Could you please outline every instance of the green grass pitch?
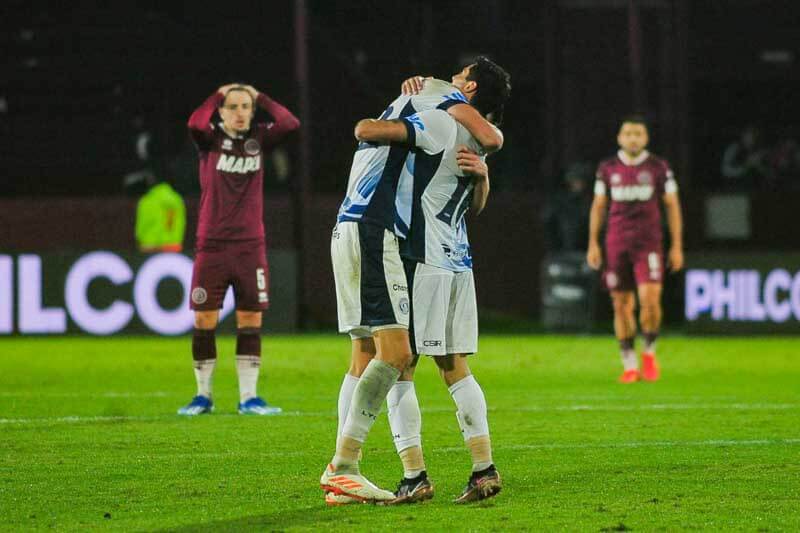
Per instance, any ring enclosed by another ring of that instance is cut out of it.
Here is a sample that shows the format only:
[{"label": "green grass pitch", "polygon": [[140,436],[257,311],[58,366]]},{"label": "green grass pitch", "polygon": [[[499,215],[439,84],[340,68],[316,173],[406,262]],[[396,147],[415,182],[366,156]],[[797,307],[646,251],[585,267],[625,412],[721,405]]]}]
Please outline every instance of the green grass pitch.
[{"label": "green grass pitch", "polygon": [[[422,505],[386,508],[367,504],[327,508],[317,482],[334,449],[337,392],[349,357],[349,341],[343,337],[314,335],[290,337],[265,335],[261,393],[287,413],[273,417],[246,417],[235,414],[237,396],[232,337],[218,339],[219,360],[215,382],[216,413],[187,420],[174,414],[195,392],[188,338],[8,338],[0,340],[0,529],[118,530],[307,530],[324,528],[342,531],[465,530],[539,530],[548,531],[687,530],[800,531],[800,342],[795,339],[701,338],[665,337],[658,343],[664,375],[659,383],[618,384],[619,362],[613,337],[527,336],[484,336],[471,368],[486,392],[496,463],[504,479],[504,489],[496,499],[464,507],[452,504],[468,478],[470,460],[458,430],[453,404],[431,361],[420,361],[417,392],[423,411],[423,442],[429,474],[436,487],[436,498]],[[393,489],[402,474],[383,414],[366,444],[361,470],[379,485]]]}]

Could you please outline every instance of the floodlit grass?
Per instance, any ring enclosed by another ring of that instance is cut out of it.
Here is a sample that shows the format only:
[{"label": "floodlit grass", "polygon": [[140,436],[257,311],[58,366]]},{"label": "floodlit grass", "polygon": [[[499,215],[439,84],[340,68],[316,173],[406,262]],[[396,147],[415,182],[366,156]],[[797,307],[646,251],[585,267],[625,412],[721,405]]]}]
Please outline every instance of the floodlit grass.
[{"label": "floodlit grass", "polygon": [[[481,354],[472,359],[473,371],[487,394],[496,463],[506,485],[498,498],[472,506],[452,505],[469,475],[470,461],[459,432],[452,402],[432,363],[423,359],[418,370],[418,394],[423,411],[423,443],[429,473],[436,486],[436,498],[422,505],[389,508],[365,505],[326,508],[317,480],[333,452],[336,427],[336,400],[350,348],[344,336],[265,337],[261,392],[287,413],[273,417],[243,417],[234,412],[238,398],[233,358],[234,338],[221,338],[215,388],[216,413],[189,420],[174,414],[195,393],[188,338],[8,338],[0,340],[0,529],[243,530],[285,530],[331,528],[342,530],[551,530],[584,531],[707,529],[711,530],[790,531],[800,530],[800,342],[794,339],[717,339],[666,337],[659,342],[664,378],[658,383],[617,384],[620,367],[612,337],[488,336],[481,338]],[[383,414],[366,443],[362,471],[377,484],[393,489],[402,474]]]}]

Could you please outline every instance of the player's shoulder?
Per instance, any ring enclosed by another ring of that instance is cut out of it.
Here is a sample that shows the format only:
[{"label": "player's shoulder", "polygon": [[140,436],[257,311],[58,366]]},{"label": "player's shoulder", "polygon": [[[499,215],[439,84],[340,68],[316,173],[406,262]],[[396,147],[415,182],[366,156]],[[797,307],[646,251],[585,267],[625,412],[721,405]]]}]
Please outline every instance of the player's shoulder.
[{"label": "player's shoulder", "polygon": [[668,177],[672,177],[672,172],[671,167],[668,160],[656,154],[650,153],[646,161],[648,165],[652,167],[657,169]]},{"label": "player's shoulder", "polygon": [[597,168],[597,176],[600,177],[605,175],[611,169],[619,165],[621,163],[616,155],[611,157],[601,160]]}]

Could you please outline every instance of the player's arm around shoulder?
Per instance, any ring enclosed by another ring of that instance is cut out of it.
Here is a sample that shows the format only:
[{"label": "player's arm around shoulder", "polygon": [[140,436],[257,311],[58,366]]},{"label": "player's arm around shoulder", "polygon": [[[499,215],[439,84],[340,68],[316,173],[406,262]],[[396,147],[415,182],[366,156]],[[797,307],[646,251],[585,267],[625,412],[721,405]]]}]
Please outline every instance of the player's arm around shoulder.
[{"label": "player's arm around shoulder", "polygon": [[493,153],[501,149],[504,142],[504,138],[501,130],[484,118],[471,104],[460,103],[451,106],[446,110],[450,115],[467,129],[470,133],[481,145],[487,153]]},{"label": "player's arm around shoulder", "polygon": [[392,120],[362,119],[356,125],[354,131],[354,135],[357,141],[386,143],[393,142],[405,142],[409,139],[407,125],[401,120]]}]

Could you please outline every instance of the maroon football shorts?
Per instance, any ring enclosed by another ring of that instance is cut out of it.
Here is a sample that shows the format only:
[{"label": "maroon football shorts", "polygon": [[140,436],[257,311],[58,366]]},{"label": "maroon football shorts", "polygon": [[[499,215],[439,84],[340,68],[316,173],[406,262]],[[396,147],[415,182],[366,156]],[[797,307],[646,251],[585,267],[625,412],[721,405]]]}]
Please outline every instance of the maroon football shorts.
[{"label": "maroon football shorts", "polygon": [[268,292],[269,288],[268,266],[266,256],[266,247],[263,240],[247,241],[205,241],[197,246],[192,276],[191,309],[200,311],[221,309],[228,286],[233,286],[237,310],[248,311],[262,311],[268,308],[269,302]]},{"label": "maroon football shorts", "polygon": [[646,283],[663,283],[663,254],[661,244],[657,243],[641,246],[631,246],[618,243],[607,242],[605,250],[605,269],[603,275],[603,280],[608,290],[633,291],[638,285]]}]

